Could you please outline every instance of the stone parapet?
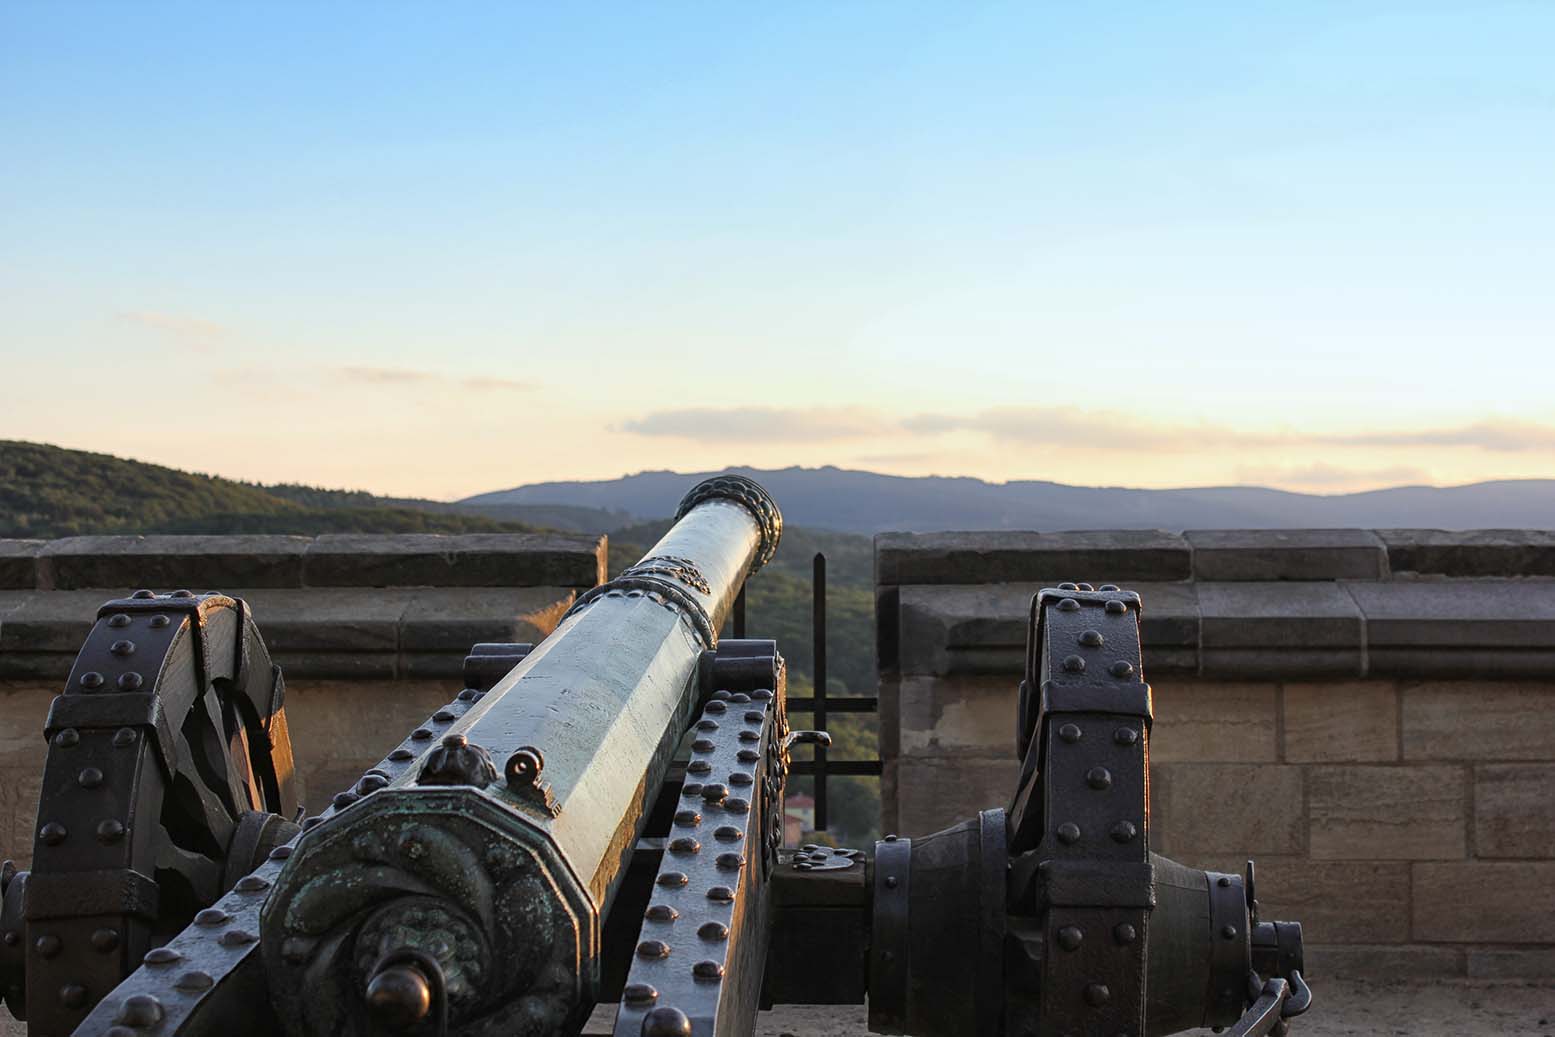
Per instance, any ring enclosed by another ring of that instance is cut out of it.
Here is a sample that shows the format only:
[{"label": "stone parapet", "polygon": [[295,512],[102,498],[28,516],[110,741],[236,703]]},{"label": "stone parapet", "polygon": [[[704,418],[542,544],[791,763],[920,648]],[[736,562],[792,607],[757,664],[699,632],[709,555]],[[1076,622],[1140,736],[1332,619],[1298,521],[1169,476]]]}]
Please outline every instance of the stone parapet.
[{"label": "stone parapet", "polygon": [[1014,714],[1033,594],[1065,580],[1118,583],[1141,594],[1144,669],[1154,694],[1151,776],[1151,848],[1195,866],[1238,871],[1249,856],[1259,860],[1259,892],[1267,914],[1304,922],[1313,973],[1530,979],[1555,976],[1555,531],[1318,530],[881,535],[876,546],[884,828],[910,835],[929,833],[1009,798],[1015,778]]}]

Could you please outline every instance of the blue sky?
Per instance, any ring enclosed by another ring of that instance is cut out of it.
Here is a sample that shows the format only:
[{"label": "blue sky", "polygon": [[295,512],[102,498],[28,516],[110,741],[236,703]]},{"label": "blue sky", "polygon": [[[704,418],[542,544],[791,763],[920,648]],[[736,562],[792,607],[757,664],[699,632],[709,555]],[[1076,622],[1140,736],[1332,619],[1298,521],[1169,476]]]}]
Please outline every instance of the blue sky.
[{"label": "blue sky", "polygon": [[532,5],[528,4],[29,4],[0,7],[0,435],[113,452],[220,474],[452,497],[543,478],[606,477],[643,469],[832,463],[880,470],[1154,486],[1251,482],[1322,491],[1555,475],[1555,6],[1547,3],[1049,4]]}]

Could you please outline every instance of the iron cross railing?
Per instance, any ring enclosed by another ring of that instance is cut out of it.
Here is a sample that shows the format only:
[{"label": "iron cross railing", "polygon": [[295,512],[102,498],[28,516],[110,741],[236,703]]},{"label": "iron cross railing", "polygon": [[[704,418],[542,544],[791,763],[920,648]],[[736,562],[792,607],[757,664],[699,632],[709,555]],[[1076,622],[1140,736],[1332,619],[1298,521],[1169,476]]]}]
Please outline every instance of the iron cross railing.
[{"label": "iron cross railing", "polygon": [[[829,696],[827,692],[827,561],[823,552],[817,552],[813,559],[812,648],[814,693],[812,697],[788,698],[788,713],[812,713],[814,729],[825,731],[830,713],[877,713],[879,706],[878,695]],[[828,829],[828,807],[827,784],[830,776],[881,776],[882,764],[877,751],[873,759],[828,760],[828,749],[814,744],[812,761],[794,761],[791,774],[813,777],[814,797],[814,830],[821,831]],[[745,637],[745,603],[746,589],[743,585],[735,602],[733,620],[734,638]]]}]

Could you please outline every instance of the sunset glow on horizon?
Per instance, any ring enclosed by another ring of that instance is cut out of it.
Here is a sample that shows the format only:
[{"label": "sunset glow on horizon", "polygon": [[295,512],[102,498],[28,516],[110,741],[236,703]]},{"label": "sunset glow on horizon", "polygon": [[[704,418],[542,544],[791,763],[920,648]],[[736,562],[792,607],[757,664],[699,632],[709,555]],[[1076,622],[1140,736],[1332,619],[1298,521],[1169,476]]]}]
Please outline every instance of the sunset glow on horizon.
[{"label": "sunset glow on horizon", "polygon": [[1321,493],[1555,476],[1555,5],[1452,3],[1131,6],[1107,14],[1058,5],[529,6],[20,4],[0,13],[0,434],[228,476],[450,499],[535,481],[606,478],[643,470],[802,466],[1146,487],[1254,484]]}]

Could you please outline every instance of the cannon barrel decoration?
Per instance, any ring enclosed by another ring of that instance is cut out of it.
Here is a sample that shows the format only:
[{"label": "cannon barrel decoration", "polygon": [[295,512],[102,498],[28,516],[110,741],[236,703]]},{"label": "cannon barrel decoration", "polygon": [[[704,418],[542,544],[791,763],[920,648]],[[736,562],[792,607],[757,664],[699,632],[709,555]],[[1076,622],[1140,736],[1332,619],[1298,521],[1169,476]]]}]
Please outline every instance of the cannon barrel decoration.
[{"label": "cannon barrel decoration", "polygon": [[746,579],[774,556],[783,521],[768,493],[749,479],[726,474],[688,492],[668,532],[641,561],[581,597],[539,645],[475,645],[466,661],[464,689],[319,811],[295,817],[282,682],[242,602],[219,595],[141,593],[107,604],[48,720],[49,748],[32,873],[6,867],[0,904],[0,991],[38,1037],[415,1035],[578,1035],[598,1004],[615,1002],[615,1037],[745,1037],[772,1004],[865,1004],[872,1031],[925,1037],[1156,1037],[1200,1026],[1228,1027],[1234,1037],[1282,1036],[1309,1005],[1299,924],[1260,918],[1251,861],[1244,876],[1197,870],[1151,852],[1148,774],[1152,704],[1139,647],[1140,597],[1111,585],[1063,584],[1034,597],[1013,740],[1022,765],[1011,801],[935,834],[879,840],[872,851],[781,844],[790,747],[828,736],[788,728],[785,667],[775,641],[718,638]]}]

